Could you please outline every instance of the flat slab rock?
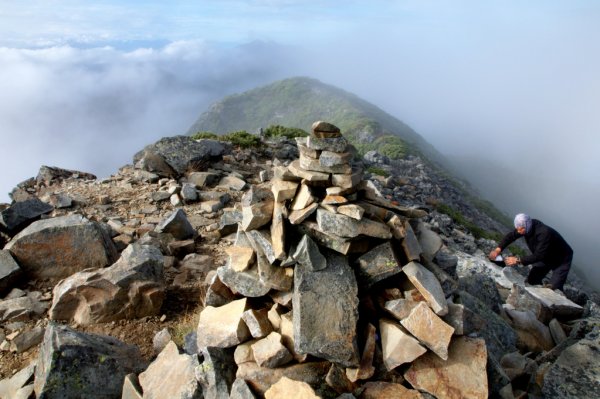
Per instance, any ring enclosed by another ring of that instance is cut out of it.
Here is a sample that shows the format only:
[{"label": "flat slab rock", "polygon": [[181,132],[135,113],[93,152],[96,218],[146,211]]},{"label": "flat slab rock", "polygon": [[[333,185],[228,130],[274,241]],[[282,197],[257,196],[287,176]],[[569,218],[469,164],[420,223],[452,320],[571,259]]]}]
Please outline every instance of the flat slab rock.
[{"label": "flat slab rock", "polygon": [[460,279],[462,278],[478,274],[483,274],[490,277],[499,285],[507,289],[511,289],[514,284],[524,285],[525,278],[517,273],[511,273],[512,269],[500,267],[486,259],[480,258],[458,251],[454,254],[458,257],[458,262],[456,268],[456,273]]}]

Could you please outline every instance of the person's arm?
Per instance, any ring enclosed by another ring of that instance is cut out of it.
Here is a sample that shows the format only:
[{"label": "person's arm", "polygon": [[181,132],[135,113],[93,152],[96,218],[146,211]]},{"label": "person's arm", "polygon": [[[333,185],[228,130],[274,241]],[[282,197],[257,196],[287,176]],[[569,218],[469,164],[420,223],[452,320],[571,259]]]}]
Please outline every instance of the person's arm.
[{"label": "person's arm", "polygon": [[514,230],[505,235],[496,248],[489,254],[489,259],[493,260],[509,245],[521,236]]},{"label": "person's arm", "polygon": [[545,260],[547,254],[550,249],[550,244],[552,236],[550,230],[546,229],[541,229],[537,233],[537,245],[534,251],[531,255],[527,255],[521,258],[521,264],[527,265]]}]

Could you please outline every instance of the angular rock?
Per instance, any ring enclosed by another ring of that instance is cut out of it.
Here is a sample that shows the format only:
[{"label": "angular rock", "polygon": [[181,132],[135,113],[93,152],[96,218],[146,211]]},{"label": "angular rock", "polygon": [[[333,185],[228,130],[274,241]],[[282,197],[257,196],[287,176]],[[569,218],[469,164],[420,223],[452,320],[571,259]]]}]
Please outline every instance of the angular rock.
[{"label": "angular rock", "polygon": [[106,231],[97,222],[91,222],[79,215],[69,215],[35,222],[15,236],[4,248],[10,251],[24,272],[35,278],[66,277],[74,273],[87,268],[101,268],[113,263],[118,256],[115,246]]},{"label": "angular rock", "polygon": [[328,186],[330,179],[330,174],[316,171],[309,171],[304,169],[300,164],[300,160],[294,160],[288,167],[290,173],[299,178],[304,180],[304,184],[311,185],[311,186],[324,184]]},{"label": "angular rock", "polygon": [[273,331],[273,327],[270,322],[268,316],[268,309],[263,309],[259,310],[249,309],[242,314],[242,318],[246,324],[253,338],[262,338],[266,336]]},{"label": "angular rock", "polygon": [[273,369],[259,366],[253,362],[247,362],[239,365],[235,378],[244,379],[253,391],[260,396],[263,396],[267,390],[284,376],[291,379],[305,382],[315,389],[320,387],[323,382],[332,363],[323,361],[321,362],[314,362],[292,365]]},{"label": "angular rock", "polygon": [[238,378],[234,381],[231,387],[231,391],[229,399],[256,399],[255,395],[253,394],[245,380]]},{"label": "angular rock", "polygon": [[282,337],[278,332],[271,332],[267,337],[259,340],[251,346],[253,355],[256,362],[260,367],[276,368],[290,362],[293,358],[292,354],[288,350],[281,342]]},{"label": "angular rock", "polygon": [[251,245],[255,252],[259,255],[264,255],[268,259],[269,263],[273,264],[277,259],[273,245],[271,241],[271,237],[269,232],[265,230],[253,230],[249,231],[246,231],[246,235]]},{"label": "angular rock", "polygon": [[258,254],[257,259],[257,266],[259,279],[267,286],[273,289],[286,292],[292,289],[294,269],[279,267],[270,263],[266,257],[262,254]]},{"label": "angular rock", "polygon": [[153,338],[153,347],[154,351],[158,354],[159,353],[171,342],[172,338],[167,328],[164,328],[164,329],[156,333]]},{"label": "angular rock", "polygon": [[404,238],[401,244],[404,250],[406,257],[409,261],[420,261],[420,257],[422,253],[422,249],[414,232],[408,221],[404,221]]},{"label": "angular rock", "polygon": [[49,306],[46,302],[42,302],[38,291],[38,293],[28,293],[27,296],[6,299],[0,302],[0,322],[4,322],[11,321],[15,322],[33,320],[40,317],[45,313]]},{"label": "angular rock", "polygon": [[234,292],[247,297],[260,297],[266,295],[269,291],[272,288],[260,279],[257,268],[253,268],[243,272],[237,272],[226,266],[222,266],[217,269],[218,276],[221,282]]},{"label": "angular rock", "polygon": [[36,177],[36,183],[45,183],[48,187],[51,183],[70,179],[96,180],[96,176],[90,173],[74,170],[69,170],[61,168],[55,167],[51,167],[44,165],[40,167],[40,168]]},{"label": "angular rock", "polygon": [[448,360],[448,348],[454,329],[443,321],[422,301],[418,306],[415,307],[408,317],[400,322],[408,331],[437,355],[444,360]]},{"label": "angular rock", "polygon": [[17,281],[21,278],[22,272],[20,268],[11,255],[9,251],[5,250],[0,250],[0,295],[2,295],[14,286]]},{"label": "angular rock", "polygon": [[312,194],[310,189],[308,185],[301,184],[299,189],[291,204],[290,209],[293,211],[297,211],[302,210],[306,208],[313,203],[316,199]]},{"label": "angular rock", "polygon": [[509,272],[510,268],[504,268],[500,267],[488,260],[472,256],[462,252],[458,251],[454,253],[458,258],[458,262],[456,268],[456,273],[459,278],[463,278],[473,275],[485,275],[491,277],[496,283],[504,288],[509,289],[513,288],[513,284],[524,285],[524,277],[516,273]]},{"label": "angular rock", "polygon": [[193,172],[187,175],[187,181],[192,184],[197,188],[202,188],[214,185],[219,181],[219,174],[212,172]]},{"label": "angular rock", "polygon": [[387,241],[383,244],[379,245],[360,257],[356,260],[357,270],[360,283],[367,287],[367,288],[380,281],[397,274],[402,270],[393,249],[390,241]]},{"label": "angular rock", "polygon": [[367,326],[365,334],[366,338],[359,366],[358,368],[350,368],[346,369],[346,375],[351,382],[355,382],[359,380],[365,380],[370,378],[375,374],[375,369],[373,366],[373,359],[375,354],[376,344],[376,327],[369,323]]},{"label": "angular rock", "polygon": [[434,232],[424,223],[420,222],[418,225],[416,233],[420,246],[422,250],[422,254],[426,260],[433,261],[437,253],[441,248],[443,244],[442,240],[438,234]]},{"label": "angular rock", "polygon": [[73,199],[69,196],[65,194],[61,193],[54,193],[52,194],[48,194],[42,197],[43,200],[52,206],[57,209],[62,209],[71,207],[73,204]]},{"label": "angular rock", "polygon": [[336,234],[343,237],[352,238],[362,235],[378,238],[389,239],[392,237],[389,227],[386,225],[366,218],[359,221],[344,215],[336,214],[330,212],[323,209],[317,209],[317,222],[321,231],[330,234]]},{"label": "angular rock", "polygon": [[308,355],[298,353],[295,348],[296,348],[294,338],[293,312],[287,312],[289,313],[282,314],[280,319],[281,323],[279,331],[282,336],[282,342],[290,352],[293,356],[296,361],[300,363],[306,361]]},{"label": "angular rock", "polygon": [[26,351],[34,346],[38,345],[42,341],[44,334],[44,327],[38,326],[30,330],[21,333],[11,340],[11,351],[18,353],[22,353]]},{"label": "angular rock", "polygon": [[408,277],[411,282],[419,291],[437,315],[442,316],[448,313],[448,306],[445,297],[444,292],[441,287],[438,280],[435,275],[417,262],[412,262],[407,265],[403,266],[402,270]]},{"label": "angular rock", "polygon": [[233,271],[238,272],[242,272],[250,268],[255,260],[255,253],[253,249],[244,247],[232,246],[225,250],[229,257],[229,266]]},{"label": "angular rock", "polygon": [[196,189],[195,185],[194,185],[190,183],[184,183],[182,186],[180,194],[182,198],[186,203],[198,201],[198,193]]},{"label": "angular rock", "polygon": [[20,202],[15,202],[14,204],[0,212],[0,231],[3,231],[10,235],[14,235],[41,217],[41,215],[46,214],[54,210],[53,206],[41,201],[37,198],[34,197]]},{"label": "angular rock", "polygon": [[16,373],[11,377],[0,381],[0,398],[21,399],[28,399],[33,393],[33,384],[31,384],[35,370],[36,365],[35,361],[28,366]]},{"label": "angular rock", "polygon": [[270,232],[271,234],[271,240],[273,249],[274,257],[279,260],[285,260],[287,256],[285,242],[286,238],[285,231],[286,231],[285,218],[288,211],[283,203],[276,202],[274,205],[274,209],[273,214]]},{"label": "angular rock", "polygon": [[53,290],[53,303],[49,313],[50,318],[56,320],[73,320],[82,325],[91,323],[108,322],[123,319],[139,318],[159,314],[165,295],[163,268],[164,261],[160,250],[156,247],[140,245],[136,243],[127,248],[116,263],[109,268],[79,272],[61,281]]},{"label": "angular rock", "polygon": [[242,215],[243,217],[241,226],[244,231],[258,229],[271,221],[273,215],[274,203],[274,197],[272,192],[268,188],[252,186],[242,197]]},{"label": "angular rock", "polygon": [[422,399],[423,395],[418,391],[409,389],[398,383],[385,382],[381,381],[373,381],[365,383],[361,388],[362,392],[358,398],[361,399]]},{"label": "angular rock", "polygon": [[[348,367],[354,367],[358,365],[358,352],[356,338],[356,325],[358,317],[358,304],[356,279],[352,270],[348,265],[346,258],[329,251],[324,254],[327,261],[327,266],[324,270],[313,272],[301,264],[297,266],[294,278],[293,315],[294,337],[296,352],[311,354]],[[321,315],[327,315],[326,319]]]},{"label": "angular rock", "polygon": [[423,391],[442,399],[480,398],[484,399],[488,397],[488,384],[486,371],[487,353],[484,340],[464,337],[459,337],[451,344],[447,362],[443,361],[438,357],[430,353],[426,354],[415,361],[404,375],[407,381],[416,389]]},{"label": "angular rock", "polygon": [[321,253],[318,246],[308,235],[304,235],[296,248],[296,250],[292,256],[296,261],[304,266],[311,271],[317,271],[325,269],[327,265],[325,257]]},{"label": "angular rock", "polygon": [[256,340],[251,340],[240,344],[235,348],[234,353],[234,360],[237,365],[247,362],[254,362],[254,358],[252,349],[252,345],[258,341]]},{"label": "angular rock", "polygon": [[363,177],[363,172],[361,168],[353,167],[350,174],[332,174],[331,178],[333,186],[340,187],[344,189],[351,189],[358,186],[361,181],[362,181]]},{"label": "angular rock", "polygon": [[339,394],[347,393],[355,391],[358,385],[349,380],[344,369],[339,366],[335,364],[331,364],[331,367],[326,377],[326,384]]},{"label": "angular rock", "polygon": [[195,252],[195,241],[191,239],[190,240],[174,241],[170,242],[167,246],[169,255],[179,258],[182,258],[189,254]]},{"label": "angular rock", "polygon": [[[149,157],[161,157],[178,175],[182,175],[189,170],[199,170],[207,167],[212,162],[219,159],[224,155],[231,151],[231,146],[223,142],[215,140],[195,140],[188,136],[175,136],[171,137],[164,137],[157,142],[147,146],[141,151],[136,154],[133,159],[135,164]],[[161,174],[159,170],[154,170],[146,165],[143,169]]]},{"label": "angular rock", "polygon": [[310,171],[327,173],[346,174],[350,174],[352,171],[350,164],[340,164],[332,166],[326,166],[322,164],[320,160],[316,160],[312,158],[300,154],[299,162],[299,166],[306,171]]},{"label": "angular rock", "polygon": [[540,322],[532,311],[520,311],[511,309],[509,305],[504,305],[504,309],[511,321],[518,335],[520,345],[525,347],[528,351],[539,352],[550,350],[554,347],[554,342],[547,326]]},{"label": "angular rock", "polygon": [[331,233],[326,233],[321,230],[316,222],[307,221],[297,227],[299,234],[305,234],[309,236],[320,245],[333,250],[344,255],[351,253],[364,253],[370,245],[367,240],[353,240],[341,237]]},{"label": "angular rock", "polygon": [[35,379],[34,386],[36,397],[59,398],[78,398],[121,397],[123,381],[126,375],[143,371],[147,364],[137,347],[126,344],[112,337],[82,333],[65,326],[56,324],[51,322],[46,329],[43,342],[41,346],[35,373]]},{"label": "angular rock", "polygon": [[156,227],[155,231],[161,233],[168,233],[179,240],[184,240],[189,238],[193,238],[196,234],[195,230],[188,220],[185,212],[181,209],[178,209],[173,212],[159,224]]},{"label": "angular rock", "polygon": [[[348,203],[348,199],[340,195],[335,195],[329,194],[321,201],[321,205],[334,205],[334,206]],[[360,217],[359,219],[356,220],[360,220]]]},{"label": "angular rock", "polygon": [[556,345],[560,344],[567,339],[567,337],[559,322],[555,319],[552,319],[549,324],[548,326],[550,330],[551,335]]},{"label": "angular rock", "polygon": [[[340,129],[336,126],[330,123],[322,121],[316,121],[312,124],[311,129],[314,136],[321,138],[330,138],[341,137]],[[325,137],[321,136],[321,134],[325,134]]]},{"label": "angular rock", "polygon": [[139,380],[145,398],[202,399],[202,390],[195,376],[195,370],[199,365],[198,359],[196,355],[180,354],[176,345],[171,340],[144,372],[139,375]]},{"label": "angular rock", "polygon": [[312,149],[300,144],[297,144],[298,149],[300,154],[306,157],[317,159],[319,158],[320,151],[319,151]]},{"label": "angular rock", "polygon": [[542,306],[550,313],[557,317],[571,319],[579,317],[583,312],[583,307],[566,298],[563,293],[548,288],[534,287],[525,287],[525,290],[532,296],[539,301]]},{"label": "angular rock", "polygon": [[207,276],[207,280],[209,281],[204,301],[204,306],[209,306],[218,307],[226,304],[234,300],[235,296],[233,292],[221,281],[216,271],[213,271],[212,277]]},{"label": "angular rock", "polygon": [[238,224],[242,222],[243,218],[242,212],[237,210],[233,208],[225,208],[219,222],[219,232],[222,238],[237,231]]},{"label": "angular rock", "polygon": [[343,215],[345,215],[357,220],[361,220],[364,214],[364,209],[361,207],[357,205],[353,204],[347,204],[349,205],[344,205],[340,206],[337,208],[337,212]]},{"label": "angular rock", "polygon": [[235,377],[235,368],[233,355],[234,351],[232,348],[228,349],[207,347],[202,349],[202,353],[204,360],[200,367],[196,367],[196,378],[202,386],[203,394],[203,399],[210,399],[229,398],[229,393]]},{"label": "angular rock", "polygon": [[299,210],[295,210],[291,212],[289,216],[289,220],[291,224],[296,225],[301,223],[314,213],[314,212],[319,207],[318,203],[312,203],[312,204],[303,209]]},{"label": "angular rock", "polygon": [[380,319],[381,344],[383,353],[383,360],[387,370],[391,370],[403,364],[411,362],[428,351],[424,347],[420,345],[418,341],[411,336],[396,322],[384,319]]},{"label": "angular rock", "polygon": [[305,382],[293,380],[283,376],[280,380],[271,386],[265,393],[265,399],[271,399],[288,398],[292,397],[306,399],[318,399],[321,397],[316,395],[313,389]]},{"label": "angular rock", "polygon": [[[352,154],[348,152],[342,153],[337,153],[329,151],[322,151],[319,157],[319,162],[321,166],[328,167],[333,167],[341,165],[348,165],[352,157]],[[351,168],[347,173],[351,173]]]},{"label": "angular rock", "polygon": [[229,190],[236,191],[242,191],[248,184],[242,179],[238,177],[232,175],[230,176],[226,176],[220,179],[217,187]]},{"label": "angular rock", "polygon": [[133,374],[128,374],[125,378],[123,383],[123,387],[121,399],[143,399],[142,393],[142,389],[139,384],[139,380],[137,375]]},{"label": "angular rock", "polygon": [[[342,136],[334,138],[320,138],[309,136],[301,139],[305,139],[306,143],[305,145],[309,148],[317,150],[322,150],[340,153],[342,153],[346,151],[348,144],[347,139]],[[297,138],[297,143],[305,144]]]},{"label": "angular rock", "polygon": [[198,347],[202,348],[209,347],[228,348],[239,344],[250,338],[250,333],[246,325],[242,320],[242,316],[247,307],[247,299],[245,298],[239,300],[233,301],[223,306],[217,308],[210,306],[204,308],[201,312],[197,329]]},{"label": "angular rock", "polygon": [[294,182],[286,181],[277,179],[273,181],[271,188],[274,198],[275,202],[283,202],[294,198],[298,187],[298,183]]},{"label": "angular rock", "polygon": [[408,317],[413,309],[420,303],[409,299],[396,299],[394,300],[386,301],[384,307],[387,312],[393,316],[399,321]]}]

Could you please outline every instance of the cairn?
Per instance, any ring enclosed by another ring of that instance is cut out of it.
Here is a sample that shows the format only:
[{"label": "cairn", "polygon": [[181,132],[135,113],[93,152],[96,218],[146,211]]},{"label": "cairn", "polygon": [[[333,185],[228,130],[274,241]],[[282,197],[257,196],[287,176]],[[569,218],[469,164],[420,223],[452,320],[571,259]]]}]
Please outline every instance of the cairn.
[{"label": "cairn", "polygon": [[[390,388],[382,382],[406,379],[415,390],[399,385],[393,389],[404,389],[418,396],[417,389],[435,393],[438,387],[427,385],[431,369],[447,379],[443,387],[471,397],[487,397],[486,348],[484,340],[461,337],[452,339],[461,323],[460,316],[443,321],[449,310],[441,285],[433,273],[419,263],[424,253],[410,224],[425,215],[424,211],[396,206],[384,200],[374,186],[363,179],[363,169],[353,164],[348,142],[335,125],[321,121],[313,123],[311,136],[296,139],[301,156],[287,166],[276,166],[272,182],[251,187],[243,196],[235,244],[228,249],[229,261],[217,270],[210,283],[197,329],[197,343],[204,353],[221,347],[222,355],[237,363],[236,384],[247,383],[257,394],[268,396],[270,387],[285,377],[306,382],[312,387],[337,393],[351,392],[361,385],[377,390]],[[200,373],[199,381],[214,380],[213,365]]]}]

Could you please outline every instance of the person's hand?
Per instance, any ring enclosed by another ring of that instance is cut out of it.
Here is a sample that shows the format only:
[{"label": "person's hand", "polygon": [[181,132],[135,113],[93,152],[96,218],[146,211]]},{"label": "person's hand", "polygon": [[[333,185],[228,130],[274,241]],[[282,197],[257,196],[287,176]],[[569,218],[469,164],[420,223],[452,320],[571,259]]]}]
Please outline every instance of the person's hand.
[{"label": "person's hand", "polygon": [[512,256],[514,257],[509,257],[505,258],[505,262],[507,266],[514,266],[521,262],[520,261],[518,257],[516,257]]},{"label": "person's hand", "polygon": [[501,253],[501,249],[500,248],[496,248],[490,252],[489,257],[490,260],[494,261],[499,254]]}]

